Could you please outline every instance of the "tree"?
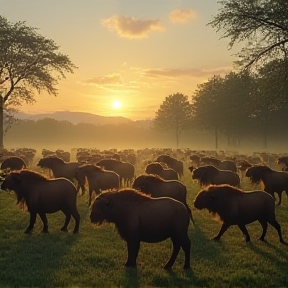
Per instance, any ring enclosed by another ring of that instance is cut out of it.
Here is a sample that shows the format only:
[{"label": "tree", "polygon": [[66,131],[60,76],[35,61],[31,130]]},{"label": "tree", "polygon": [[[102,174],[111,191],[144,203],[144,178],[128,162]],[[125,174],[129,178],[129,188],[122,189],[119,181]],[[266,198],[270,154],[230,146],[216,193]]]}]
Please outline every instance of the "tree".
[{"label": "tree", "polygon": [[254,78],[246,71],[242,73],[229,72],[225,77],[215,76],[207,81],[208,82],[199,85],[193,96],[193,109],[194,123],[201,129],[215,131],[215,148],[218,149],[218,139],[219,135],[225,135],[228,140],[228,146],[232,145],[230,140],[235,140],[236,144],[234,146],[238,147],[240,145],[240,141],[243,135],[247,135],[247,129],[250,121],[249,116],[251,113],[251,102],[253,99],[253,92],[255,84]]},{"label": "tree", "polygon": [[268,60],[280,58],[286,58],[288,51],[288,0],[226,0],[224,1],[218,1],[223,6],[213,20],[207,24],[215,28],[217,32],[224,30],[221,38],[230,38],[229,48],[232,48],[236,42],[241,42],[246,41],[246,45],[238,55],[239,59],[238,64],[243,67],[251,67],[254,63],[263,64]]},{"label": "tree", "polygon": [[215,148],[218,149],[218,143],[219,133],[221,133],[223,120],[223,110],[221,107],[222,104],[219,97],[222,85],[223,85],[223,79],[219,76],[215,76],[206,82],[198,85],[196,90],[192,98],[193,122],[198,128],[206,130],[212,130],[215,134]]},{"label": "tree", "polygon": [[187,129],[191,123],[192,115],[192,107],[188,100],[188,96],[181,93],[178,93],[167,96],[156,113],[156,116],[154,120],[155,127],[168,131],[172,131],[175,133],[176,141],[176,146],[178,149],[179,141],[179,137],[183,130]]},{"label": "tree", "polygon": [[35,102],[35,92],[39,93],[44,90],[50,94],[56,96],[58,92],[56,87],[61,79],[65,78],[65,73],[73,73],[77,67],[73,64],[68,56],[59,52],[59,48],[53,40],[45,38],[38,33],[36,28],[27,26],[25,22],[20,22],[12,23],[0,15],[0,80],[2,87],[0,91],[0,148],[3,148],[3,112],[6,107],[13,107],[21,105],[22,102],[31,103]]},{"label": "tree", "polygon": [[[266,151],[269,132],[276,131],[278,127],[287,122],[287,118],[288,92],[288,82],[286,73],[288,65],[288,59],[283,60],[273,60],[261,67],[257,74],[257,90],[254,95],[253,102],[250,103],[253,110],[253,117],[255,125],[263,136],[264,142],[264,148]],[[285,124],[283,128],[285,128]]]}]

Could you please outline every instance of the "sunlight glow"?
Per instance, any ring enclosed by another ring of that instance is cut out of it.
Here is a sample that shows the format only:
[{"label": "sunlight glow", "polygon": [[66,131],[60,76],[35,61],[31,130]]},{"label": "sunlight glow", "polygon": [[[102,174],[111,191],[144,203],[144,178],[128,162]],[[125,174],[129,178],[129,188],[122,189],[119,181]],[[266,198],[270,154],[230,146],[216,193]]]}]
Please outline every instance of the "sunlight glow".
[{"label": "sunlight glow", "polygon": [[120,109],[122,107],[122,103],[120,101],[116,100],[112,102],[112,107],[115,109]]}]

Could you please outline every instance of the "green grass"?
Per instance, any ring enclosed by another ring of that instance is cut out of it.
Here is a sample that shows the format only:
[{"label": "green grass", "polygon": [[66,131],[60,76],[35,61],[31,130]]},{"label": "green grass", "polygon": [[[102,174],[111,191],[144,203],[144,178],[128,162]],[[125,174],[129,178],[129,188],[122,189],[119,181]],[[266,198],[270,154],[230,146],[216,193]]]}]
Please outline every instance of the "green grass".
[{"label": "green grass", "polygon": [[[70,224],[68,233],[59,232],[65,216],[60,212],[48,216],[50,234],[41,234],[42,224],[38,217],[32,236],[23,233],[28,224],[29,214],[21,212],[16,205],[16,196],[12,194],[0,192],[0,287],[130,287],[268,287],[288,287],[288,246],[279,243],[277,232],[273,227],[269,226],[266,238],[267,244],[257,240],[261,233],[260,223],[255,222],[247,226],[251,239],[251,243],[246,243],[243,239],[240,230],[236,227],[232,227],[225,233],[220,242],[209,241],[219,230],[220,224],[211,218],[207,211],[197,211],[193,209],[193,213],[197,226],[189,225],[189,235],[192,243],[191,250],[191,271],[185,272],[182,268],[184,261],[183,251],[180,252],[171,272],[165,271],[162,267],[170,256],[171,250],[170,240],[155,244],[142,243],[137,261],[138,269],[128,269],[123,266],[126,259],[126,244],[119,237],[113,225],[107,225],[95,228],[90,222],[86,196],[79,197],[78,205],[81,218],[80,233],[76,235],[71,234],[74,224],[73,218]],[[288,241],[288,199],[284,195],[281,207],[276,207],[277,218],[282,227],[284,239]],[[194,198],[199,189],[198,184],[192,182],[190,174],[186,173],[183,181],[187,186],[189,194],[188,200],[191,207]],[[249,189],[249,184],[245,183],[245,188]]]}]

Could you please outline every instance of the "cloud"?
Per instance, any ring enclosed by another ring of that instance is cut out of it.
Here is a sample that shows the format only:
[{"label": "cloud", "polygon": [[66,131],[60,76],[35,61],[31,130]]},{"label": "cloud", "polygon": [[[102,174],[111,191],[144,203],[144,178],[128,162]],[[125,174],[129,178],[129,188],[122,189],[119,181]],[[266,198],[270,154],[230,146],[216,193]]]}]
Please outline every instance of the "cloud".
[{"label": "cloud", "polygon": [[186,76],[196,78],[211,77],[214,75],[223,75],[231,71],[231,67],[219,67],[221,68],[211,69],[200,69],[196,68],[184,69],[148,69],[143,71],[142,75],[148,77],[158,78],[162,77],[169,78],[176,78]]},{"label": "cloud", "polygon": [[172,11],[171,10],[169,17],[171,22],[174,23],[182,23],[189,22],[189,21],[197,18],[197,14],[194,10],[190,9],[176,9]]},{"label": "cloud", "polygon": [[117,92],[126,94],[131,93],[137,93],[139,87],[136,82],[132,81],[128,82],[125,82],[122,77],[120,73],[114,73],[112,74],[99,77],[95,77],[85,80],[79,81],[79,83],[85,86],[94,86],[97,88],[115,93],[117,93]]},{"label": "cloud", "polygon": [[163,31],[165,30],[159,20],[144,20],[138,19],[131,17],[117,16],[113,16],[106,19],[101,20],[102,25],[106,27],[111,31],[116,31],[119,36],[124,38],[135,39],[147,38],[149,34],[153,31]]},{"label": "cloud", "polygon": [[107,85],[110,86],[117,86],[125,84],[120,74],[111,74],[109,75],[108,75],[100,77],[96,77],[81,81],[82,84],[86,85],[89,84],[87,85],[103,86]]}]

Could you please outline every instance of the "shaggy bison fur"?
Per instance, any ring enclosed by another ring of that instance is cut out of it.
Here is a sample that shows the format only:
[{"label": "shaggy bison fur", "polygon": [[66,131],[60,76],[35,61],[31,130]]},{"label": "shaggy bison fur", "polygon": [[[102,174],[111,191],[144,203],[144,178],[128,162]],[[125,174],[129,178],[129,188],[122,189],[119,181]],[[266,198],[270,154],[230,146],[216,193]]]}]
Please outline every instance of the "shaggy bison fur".
[{"label": "shaggy bison fur", "polygon": [[220,170],[229,170],[235,172],[237,172],[237,167],[234,161],[230,160],[222,160],[212,157],[207,156],[202,158],[201,157],[201,162],[205,164],[203,165],[212,165],[219,169]]},{"label": "shaggy bison fur", "polygon": [[94,191],[97,195],[101,193],[101,191],[111,189],[116,189],[120,188],[120,184],[119,175],[113,171],[105,170],[101,167],[91,164],[85,164],[79,167],[76,172],[76,179],[78,183],[82,190],[83,194],[85,193],[85,181],[87,178],[89,189],[89,196],[88,205],[90,206],[91,202],[92,192]]},{"label": "shaggy bison fur", "polygon": [[132,184],[132,188],[136,189],[146,194],[150,194],[153,198],[164,197],[170,197],[183,203],[186,207],[189,213],[191,220],[195,225],[191,210],[187,203],[187,191],[186,186],[177,180],[165,180],[160,177],[156,175],[146,175],[144,174],[137,177]]},{"label": "shaggy bison fur", "polygon": [[37,214],[39,215],[43,223],[43,228],[42,232],[47,233],[48,231],[48,221],[45,213],[54,213],[61,210],[66,216],[64,224],[61,230],[66,231],[72,215],[75,220],[75,224],[73,233],[77,233],[79,229],[80,216],[77,210],[76,199],[77,201],[77,192],[75,187],[72,182],[64,178],[48,179],[44,176],[36,172],[28,170],[23,170],[19,172],[11,172],[5,179],[1,185],[1,190],[12,190],[16,193],[17,199],[17,204],[25,202],[30,214],[30,222],[28,227],[26,228],[25,233],[31,233],[34,227]]},{"label": "shaggy bison fur", "polygon": [[119,175],[120,179],[120,185],[128,186],[131,185],[135,175],[135,166],[128,162],[119,161],[114,159],[102,159],[96,163],[97,166],[104,167],[105,170],[108,170],[113,171]]},{"label": "shaggy bison fur", "polygon": [[184,165],[182,161],[178,160],[172,156],[163,154],[164,155],[159,155],[155,161],[156,162],[163,162],[165,163],[171,168],[177,172],[180,178],[183,177],[184,173]]},{"label": "shaggy bison fur", "polygon": [[174,170],[173,169],[168,167],[166,163],[160,162],[153,162],[151,163],[150,163],[146,166],[145,173],[157,175],[166,180],[178,180],[178,173]]},{"label": "shaggy bison fur", "polygon": [[92,203],[90,217],[92,223],[100,225],[104,222],[114,223],[121,237],[127,244],[128,257],[125,266],[130,267],[136,267],[136,261],[140,247],[140,242],[154,243],[163,241],[170,238],[173,244],[173,250],[170,258],[164,266],[165,269],[171,269],[181,248],[182,248],[185,254],[184,269],[190,268],[190,249],[191,243],[188,234],[188,229],[190,220],[188,212],[185,206],[180,202],[174,199],[168,197],[154,198],[131,188],[106,192],[95,198],[94,202]]},{"label": "shaggy bison fur", "polygon": [[0,169],[3,170],[5,170],[10,169],[11,171],[16,170],[20,170],[28,167],[27,166],[26,162],[20,157],[16,156],[11,156],[2,161]]},{"label": "shaggy bison fur", "polygon": [[275,217],[275,204],[272,196],[263,191],[246,191],[227,185],[210,185],[205,189],[200,191],[195,198],[194,205],[196,209],[207,209],[210,213],[218,215],[223,223],[219,233],[212,239],[218,241],[221,237],[231,225],[237,225],[244,235],[247,243],[251,240],[247,229],[245,225],[257,221],[261,224],[263,231],[259,239],[263,242],[267,231],[268,223],[274,227],[277,230],[280,242],[285,243],[282,237],[281,228]]},{"label": "shaggy bison fur", "polygon": [[201,187],[202,186],[206,186],[212,184],[217,185],[224,184],[228,184],[232,186],[239,187],[240,185],[240,178],[238,174],[232,171],[226,170],[220,170],[212,165],[204,165],[206,166],[201,166],[195,169],[192,166],[188,168],[192,173],[192,179],[194,180],[198,180]]},{"label": "shaggy bison fur", "polygon": [[257,166],[253,166],[247,169],[246,173],[246,177],[250,178],[251,182],[256,184],[262,181],[264,185],[264,190],[275,198],[274,192],[278,194],[278,203],[276,204],[280,205],[282,201],[282,192],[285,191],[287,196],[288,196],[288,173],[284,171],[278,171],[274,170],[267,166],[263,165],[259,165]]}]

